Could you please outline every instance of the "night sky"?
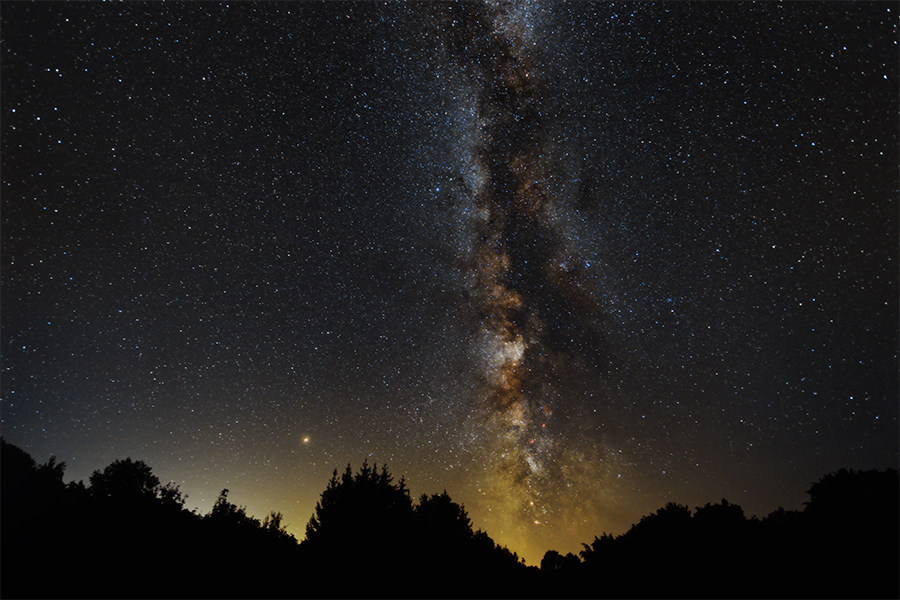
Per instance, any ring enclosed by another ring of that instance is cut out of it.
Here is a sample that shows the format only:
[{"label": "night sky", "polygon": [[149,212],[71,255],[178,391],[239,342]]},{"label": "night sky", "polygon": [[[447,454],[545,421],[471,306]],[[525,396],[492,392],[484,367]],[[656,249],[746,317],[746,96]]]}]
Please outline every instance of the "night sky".
[{"label": "night sky", "polygon": [[536,565],[545,551],[575,552],[602,532],[617,534],[669,501],[693,507],[726,498],[761,518],[776,508],[801,509],[810,483],[839,468],[898,468],[898,117],[898,3],[201,3],[2,3],[2,133],[2,435],[43,462],[53,455],[68,463],[66,480],[84,479],[116,458],[144,459],[163,482],[174,480],[204,514],[222,489],[257,517],[278,509],[299,540],[332,471],[369,460],[406,477],[414,497],[446,490],[489,535]]}]

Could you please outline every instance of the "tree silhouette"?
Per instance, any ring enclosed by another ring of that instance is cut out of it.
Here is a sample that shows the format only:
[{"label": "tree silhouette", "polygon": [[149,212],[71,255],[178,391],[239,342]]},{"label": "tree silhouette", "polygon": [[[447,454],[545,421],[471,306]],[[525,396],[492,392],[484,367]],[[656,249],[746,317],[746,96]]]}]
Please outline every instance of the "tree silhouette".
[{"label": "tree silhouette", "polygon": [[650,539],[654,539],[658,543],[665,543],[669,546],[682,543],[689,534],[691,523],[691,513],[689,507],[670,502],[663,507],[659,509],[653,514],[645,516],[625,534],[625,538],[632,544],[638,544],[643,543]]},{"label": "tree silhouette", "polygon": [[157,499],[160,488],[160,482],[146,463],[128,458],[122,460],[115,460],[102,471],[96,470],[90,475],[90,492],[96,499],[130,505],[150,501]]},{"label": "tree silhouette", "polygon": [[326,544],[339,539],[352,542],[357,545],[377,547],[380,542],[384,542],[388,532],[396,535],[398,531],[407,528],[412,516],[412,505],[404,478],[397,484],[393,484],[393,478],[385,466],[378,472],[377,465],[369,467],[366,460],[358,473],[354,475],[349,464],[339,480],[336,469],[306,527],[306,540],[312,544]]},{"label": "tree silhouette", "polygon": [[[52,457],[41,465],[25,452],[0,438],[0,469],[2,473],[0,525],[0,596],[7,597],[542,597],[899,597],[900,587],[900,478],[897,471],[836,471],[811,484],[803,511],[776,510],[763,519],[746,518],[742,507],[724,500],[694,509],[673,502],[642,518],[621,536],[602,534],[577,555],[547,550],[539,568],[525,566],[515,553],[496,544],[483,530],[473,531],[469,514],[446,493],[423,495],[413,504],[403,478],[396,483],[385,466],[334,472],[307,526],[308,537],[299,547],[279,512],[272,511],[261,521],[230,501],[224,489],[207,515],[185,510],[185,496],[174,482],[162,486],[147,464],[126,457],[92,473],[89,484],[63,481],[65,464]],[[60,557],[49,576],[48,557]]]},{"label": "tree silhouette", "polygon": [[259,520],[247,514],[245,506],[238,506],[228,501],[227,497],[229,490],[224,488],[216,500],[211,511],[205,518],[210,521],[221,527],[229,527],[233,529],[242,528],[257,528],[261,527]]},{"label": "tree silhouette", "polygon": [[741,575],[754,560],[755,543],[753,528],[757,521],[752,522],[747,520],[741,507],[723,498],[720,503],[712,504],[708,503],[702,507],[697,507],[692,520],[692,548],[694,556],[703,562],[703,575],[694,583],[694,588],[698,595],[705,597],[723,597],[748,594],[748,584]]},{"label": "tree silhouette", "polygon": [[2,597],[21,597],[36,594],[46,596],[63,596],[63,590],[56,579],[69,573],[63,564],[53,564],[54,577],[48,577],[46,571],[47,557],[54,549],[54,543],[65,525],[62,516],[65,506],[64,462],[57,462],[54,456],[41,466],[26,452],[0,438],[0,471],[2,478],[0,489],[0,502],[2,521],[0,528],[0,548]]},{"label": "tree silhouette", "polygon": [[445,489],[443,493],[430,495],[423,494],[414,510],[415,524],[418,532],[427,538],[440,541],[445,544],[456,545],[463,543],[471,539],[474,533],[467,512],[464,507],[452,501]]},{"label": "tree silhouette", "polygon": [[561,555],[555,550],[548,550],[544,555],[541,561],[540,568],[542,573],[555,577],[562,576],[571,576],[581,563],[579,557],[572,553],[568,553],[565,555]]},{"label": "tree silhouette", "polygon": [[609,559],[615,545],[615,537],[608,533],[604,533],[599,537],[595,536],[594,540],[589,544],[582,543],[583,548],[579,553],[582,559],[583,563],[591,565],[599,565]]},{"label": "tree silhouette", "polygon": [[[897,597],[900,590],[900,480],[896,470],[858,472],[842,470],[825,476],[809,488],[810,499],[802,512],[778,509],[763,519],[746,518],[741,507],[726,500],[696,508],[693,516],[687,507],[671,503],[643,519],[617,538],[607,533],[582,547],[584,580],[569,590],[569,595],[628,597]],[[561,557],[545,555],[549,573]]]},{"label": "tree silhouette", "polygon": [[53,502],[58,500],[65,487],[63,478],[66,466],[66,462],[58,462],[52,455],[47,462],[40,465],[26,452],[0,438],[1,456],[0,470],[3,476],[3,485],[4,499],[11,506],[23,502]]},{"label": "tree silhouette", "polygon": [[[371,468],[366,460],[359,471],[354,475],[349,464],[340,478],[335,470],[306,527],[305,549],[317,562],[318,568],[333,575],[337,594],[368,595],[383,582],[379,574],[396,573],[409,562],[411,553],[410,540],[413,510],[412,503],[403,477],[396,485],[386,465],[379,471],[376,465]],[[352,579],[344,574],[351,566],[357,573]]]},{"label": "tree silhouette", "polygon": [[468,563],[473,546],[474,534],[471,526],[471,522],[464,507],[453,502],[445,489],[444,493],[431,495],[423,494],[414,508],[414,536],[412,541],[416,550],[414,557],[414,571],[416,576],[412,578],[423,595],[435,594],[431,584],[438,579],[443,581],[441,593],[449,595],[457,593],[457,581],[446,581],[446,573],[472,572]]},{"label": "tree silhouette", "polygon": [[900,563],[900,546],[897,539],[900,526],[900,478],[896,469],[860,471],[842,469],[826,475],[812,485],[807,492],[811,496],[804,509],[804,534],[811,543],[804,557],[810,580],[818,583],[812,592],[825,597],[897,597],[900,592],[900,579],[897,574]]},{"label": "tree silhouette", "polygon": [[[385,465],[380,470],[365,463],[355,475],[349,464],[341,476],[335,470],[307,525],[307,537],[301,545],[317,572],[323,573],[328,584],[314,589],[312,593],[327,596],[379,596],[450,597],[478,595],[505,595],[519,588],[513,572],[521,573],[524,568],[516,554],[498,545],[483,531],[473,532],[470,519],[464,507],[452,501],[447,493],[420,496],[420,504],[413,506],[403,477],[396,485]],[[393,584],[394,580],[405,582],[405,588],[399,589]]]},{"label": "tree silhouette", "polygon": [[810,500],[804,503],[805,507],[804,512],[810,516],[846,519],[870,518],[875,515],[884,515],[891,512],[900,500],[900,486],[898,486],[898,473],[896,469],[860,471],[841,469],[839,471],[827,474],[818,481],[812,484],[808,492]]},{"label": "tree silhouette", "polygon": [[285,530],[281,513],[272,512],[262,521],[248,514],[245,506],[238,506],[228,500],[229,489],[223,489],[217,498],[210,512],[201,518],[199,532],[203,571],[206,575],[205,586],[193,595],[236,597],[282,597],[294,595],[297,568],[301,562],[296,539]]},{"label": "tree silhouette", "polygon": [[174,482],[170,482],[158,488],[157,492],[157,496],[162,505],[169,507],[176,510],[182,510],[188,496],[181,491],[179,486]]},{"label": "tree silhouette", "polygon": [[284,517],[282,513],[278,511],[271,511],[263,520],[261,524],[261,528],[271,539],[278,540],[289,540],[293,543],[297,543],[295,537],[287,531],[287,527],[283,522]]}]

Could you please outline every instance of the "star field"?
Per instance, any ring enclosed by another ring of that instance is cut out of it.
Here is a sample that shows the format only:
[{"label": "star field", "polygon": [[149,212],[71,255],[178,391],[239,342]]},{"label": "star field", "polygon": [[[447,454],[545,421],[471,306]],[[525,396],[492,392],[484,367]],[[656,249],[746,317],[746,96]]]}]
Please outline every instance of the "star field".
[{"label": "star field", "polygon": [[333,469],[368,459],[406,476],[414,496],[446,489],[493,538],[537,564],[546,549],[572,552],[604,531],[616,534],[669,501],[696,506],[725,497],[750,515],[799,508],[809,484],[833,469],[898,467],[898,8],[892,3],[131,3],[123,5],[6,2],[0,7],[2,182],[0,303],[3,437],[43,461],[52,454],[68,463],[67,479],[84,479],[117,458],[145,459],[162,481],[175,480],[204,513],[223,488],[257,517],[279,509],[298,539]]}]

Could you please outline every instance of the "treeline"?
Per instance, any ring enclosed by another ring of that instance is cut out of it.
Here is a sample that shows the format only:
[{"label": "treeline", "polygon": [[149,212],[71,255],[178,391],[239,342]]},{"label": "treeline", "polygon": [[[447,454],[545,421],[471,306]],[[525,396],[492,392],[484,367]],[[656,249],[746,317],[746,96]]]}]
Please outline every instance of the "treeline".
[{"label": "treeline", "polygon": [[465,509],[444,494],[424,495],[414,504],[403,479],[396,483],[385,466],[379,470],[366,464],[354,475],[349,466],[341,476],[335,472],[307,526],[306,538],[301,544],[285,530],[281,513],[272,512],[261,521],[229,501],[225,489],[206,515],[185,509],[186,497],[175,484],[163,485],[143,461],[118,460],[90,475],[89,484],[62,481],[66,464],[52,459],[41,465],[21,449],[0,439],[0,595],[4,598],[258,598],[506,596],[526,567],[516,554],[498,545],[484,531],[474,531]]},{"label": "treeline", "polygon": [[863,471],[841,470],[827,475],[811,486],[803,511],[776,510],[763,519],[747,518],[740,506],[724,500],[690,510],[687,506],[671,503],[640,520],[625,533],[616,537],[606,534],[585,545],[579,556],[546,552],[540,570],[550,583],[548,589],[564,589],[579,597],[706,598],[900,598],[900,478],[896,469]]},{"label": "treeline", "polygon": [[0,595],[5,598],[29,597],[72,598],[101,597],[192,597],[254,595],[245,583],[257,577],[268,585],[296,562],[297,541],[283,529],[280,513],[272,513],[261,522],[227,500],[227,490],[223,491],[209,514],[203,515],[184,509],[185,496],[175,484],[163,485],[143,461],[118,460],[90,476],[90,485],[63,482],[65,464],[52,459],[40,466],[25,451],[3,441],[0,457],[0,561]]},{"label": "treeline", "polygon": [[273,512],[260,521],[229,501],[224,489],[208,515],[185,509],[185,494],[174,484],[163,485],[143,461],[118,460],[91,475],[88,484],[63,481],[65,465],[52,458],[42,465],[22,450],[3,441],[0,462],[0,596],[5,597],[175,597],[807,597],[898,597],[900,586],[900,479],[896,470],[832,473],[811,486],[804,511],[777,510],[762,520],[745,517],[741,508],[724,500],[694,509],[670,503],[619,536],[601,535],[576,555],[547,551],[539,567],[527,566],[515,553],[495,543],[484,531],[474,530],[465,509],[444,494],[424,495],[414,502],[403,478],[396,482],[386,467],[368,466],[333,474],[299,543],[286,531],[281,513]]}]

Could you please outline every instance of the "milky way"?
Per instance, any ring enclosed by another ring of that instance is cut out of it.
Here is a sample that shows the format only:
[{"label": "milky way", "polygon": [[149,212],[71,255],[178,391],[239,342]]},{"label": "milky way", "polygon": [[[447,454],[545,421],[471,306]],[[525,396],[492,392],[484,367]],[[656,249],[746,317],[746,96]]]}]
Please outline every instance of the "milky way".
[{"label": "milky way", "polygon": [[475,394],[482,424],[479,443],[486,450],[489,503],[509,520],[507,526],[521,535],[531,526],[548,524],[559,527],[574,507],[587,505],[586,492],[597,495],[596,487],[603,475],[595,444],[580,442],[578,429],[555,418],[561,393],[570,397],[579,393],[572,379],[603,373],[605,348],[601,333],[602,307],[595,296],[596,277],[565,226],[571,200],[553,193],[554,161],[547,147],[547,119],[551,116],[553,92],[546,89],[541,53],[531,25],[539,8],[530,3],[500,3],[436,6],[434,18],[451,66],[460,73],[472,105],[458,108],[469,116],[466,133],[456,150],[460,167],[454,202],[464,206],[462,268],[470,303],[474,342]]}]

